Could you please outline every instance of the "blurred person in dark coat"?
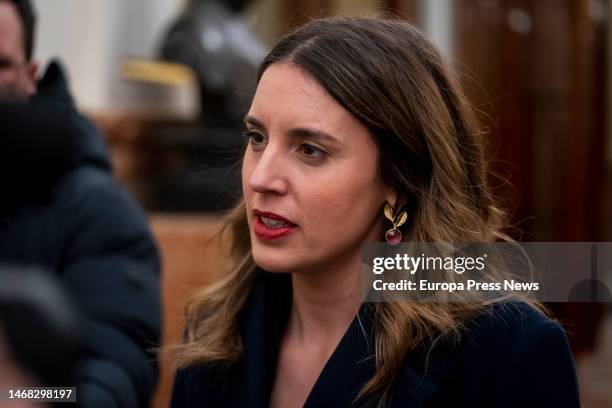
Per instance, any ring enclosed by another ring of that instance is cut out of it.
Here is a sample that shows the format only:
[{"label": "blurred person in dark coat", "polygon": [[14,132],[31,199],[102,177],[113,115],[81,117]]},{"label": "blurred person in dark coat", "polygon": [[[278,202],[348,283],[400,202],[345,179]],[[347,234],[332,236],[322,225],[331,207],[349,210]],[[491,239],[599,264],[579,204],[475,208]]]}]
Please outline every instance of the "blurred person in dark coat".
[{"label": "blurred person in dark coat", "polygon": [[42,79],[37,83],[36,65],[31,61],[34,19],[30,3],[25,0],[0,0],[0,187],[0,263],[15,265],[38,265],[50,270],[65,287],[78,308],[84,339],[85,355],[74,375],[74,383],[77,387],[77,398],[83,407],[132,407],[147,406],[157,381],[158,367],[150,348],[158,345],[160,333],[159,257],[156,246],[144,215],[131,197],[113,180],[108,155],[102,138],[92,123],[76,112],[63,71],[58,63],[51,63]]}]

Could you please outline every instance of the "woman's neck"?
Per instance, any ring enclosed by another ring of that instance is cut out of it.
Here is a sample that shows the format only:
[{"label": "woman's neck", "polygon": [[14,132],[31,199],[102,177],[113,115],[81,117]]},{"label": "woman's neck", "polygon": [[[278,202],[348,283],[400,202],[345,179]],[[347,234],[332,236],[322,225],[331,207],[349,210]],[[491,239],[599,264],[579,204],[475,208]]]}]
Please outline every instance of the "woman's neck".
[{"label": "woman's neck", "polygon": [[335,344],[342,336],[354,318],[361,304],[359,258],[341,268],[328,269],[324,271],[320,270],[312,273],[293,273],[292,278],[292,288],[293,292],[291,310],[287,330],[287,334],[300,343],[312,341]]}]

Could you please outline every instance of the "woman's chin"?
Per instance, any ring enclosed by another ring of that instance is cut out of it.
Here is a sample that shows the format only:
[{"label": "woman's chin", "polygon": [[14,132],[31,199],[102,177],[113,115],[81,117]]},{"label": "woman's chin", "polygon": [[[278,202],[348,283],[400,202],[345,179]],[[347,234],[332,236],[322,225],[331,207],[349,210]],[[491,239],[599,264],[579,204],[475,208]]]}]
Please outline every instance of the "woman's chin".
[{"label": "woman's chin", "polygon": [[254,252],[253,258],[256,265],[260,268],[268,272],[275,273],[284,273],[291,272],[295,266],[293,262],[288,262],[287,259],[277,259],[279,258],[269,256],[269,254],[262,256],[258,256]]},{"label": "woman's chin", "polygon": [[294,251],[279,251],[263,250],[261,253],[253,248],[253,259],[255,264],[260,268],[268,272],[275,273],[301,273],[315,269],[316,269],[315,264],[312,259],[305,259]]}]

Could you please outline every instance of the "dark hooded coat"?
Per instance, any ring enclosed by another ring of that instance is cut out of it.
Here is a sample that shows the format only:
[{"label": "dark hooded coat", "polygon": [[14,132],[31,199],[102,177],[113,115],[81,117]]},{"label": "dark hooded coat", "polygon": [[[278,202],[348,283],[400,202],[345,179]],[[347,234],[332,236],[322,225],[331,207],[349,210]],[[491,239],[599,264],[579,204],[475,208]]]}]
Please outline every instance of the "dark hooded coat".
[{"label": "dark hooded coat", "polygon": [[92,123],[77,113],[67,87],[63,72],[58,64],[52,63],[39,84],[37,94],[26,103],[0,104],[0,263],[14,266],[34,266],[48,270],[61,282],[79,314],[82,332],[83,356],[74,375],[74,383],[77,387],[77,398],[83,407],[146,407],[157,383],[158,368],[150,348],[158,345],[160,337],[160,315],[159,260],[157,248],[143,213],[132,198],[111,176],[111,168],[103,139]]}]

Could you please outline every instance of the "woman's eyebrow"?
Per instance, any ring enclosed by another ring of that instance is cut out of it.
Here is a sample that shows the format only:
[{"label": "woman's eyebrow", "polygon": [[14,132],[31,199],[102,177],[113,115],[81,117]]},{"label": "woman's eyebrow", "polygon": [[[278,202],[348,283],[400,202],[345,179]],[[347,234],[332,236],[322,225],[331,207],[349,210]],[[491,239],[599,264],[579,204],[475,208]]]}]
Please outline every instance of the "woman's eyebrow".
[{"label": "woman's eyebrow", "polygon": [[[341,143],[339,139],[326,132],[319,130],[307,128],[299,127],[301,128],[295,128],[290,130],[288,134],[293,138],[307,139],[316,140],[321,142],[325,142],[336,145]],[[251,115],[245,115],[244,120],[245,124],[249,124],[265,131],[266,127],[260,120],[255,117]]]},{"label": "woman's eyebrow", "polygon": [[253,116],[247,114],[244,118],[243,120],[245,124],[250,124],[256,127],[263,129],[265,129],[265,127],[262,122]]},{"label": "woman's eyebrow", "polygon": [[289,133],[289,135],[296,138],[305,139],[311,139],[317,141],[329,143],[335,145],[340,144],[340,140],[330,134],[320,130],[311,129],[307,128],[293,128]]}]

